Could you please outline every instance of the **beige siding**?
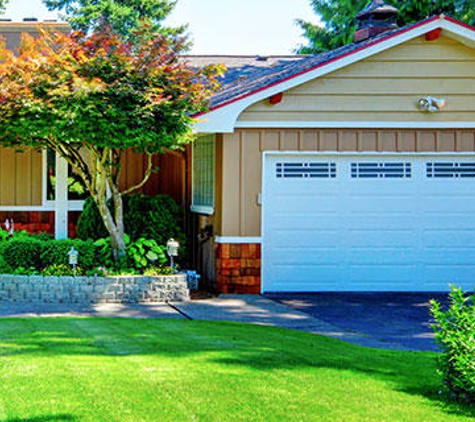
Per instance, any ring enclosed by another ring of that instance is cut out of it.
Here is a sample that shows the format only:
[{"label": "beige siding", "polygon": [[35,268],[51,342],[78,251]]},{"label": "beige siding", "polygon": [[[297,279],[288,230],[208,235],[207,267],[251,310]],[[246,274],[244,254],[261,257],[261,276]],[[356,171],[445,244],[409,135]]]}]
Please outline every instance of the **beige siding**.
[{"label": "beige siding", "polygon": [[218,136],[217,151],[216,218],[215,225],[217,234],[221,236],[261,236],[261,208],[258,204],[258,196],[261,191],[262,171],[262,151],[293,151],[369,152],[475,152],[475,130],[372,130],[368,129],[354,130],[350,129],[346,130],[243,130],[232,133]]},{"label": "beige siding", "polygon": [[0,148],[0,206],[37,206],[42,204],[42,153],[30,148],[25,148],[21,153],[12,148]]},{"label": "beige siding", "polygon": [[[284,93],[283,101],[276,105],[270,105],[267,99],[250,107],[240,115],[239,121],[257,122],[264,121],[296,122],[309,121],[323,122],[327,121],[338,122],[369,121],[390,122],[394,121],[427,122],[473,121],[475,117],[475,51],[460,43],[445,37],[429,42],[422,37],[400,46],[393,48],[295,88]],[[421,112],[417,106],[418,99],[428,95],[438,97],[447,98],[448,102],[443,111],[436,113]]]}]

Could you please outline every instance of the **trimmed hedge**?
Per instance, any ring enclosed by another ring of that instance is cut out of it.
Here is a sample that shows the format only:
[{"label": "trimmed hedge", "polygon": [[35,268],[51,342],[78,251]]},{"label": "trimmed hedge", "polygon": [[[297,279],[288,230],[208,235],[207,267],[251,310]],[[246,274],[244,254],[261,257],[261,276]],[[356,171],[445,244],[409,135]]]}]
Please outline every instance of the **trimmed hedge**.
[{"label": "trimmed hedge", "polygon": [[22,236],[18,238],[13,238],[0,243],[0,251],[1,257],[0,268],[2,272],[6,272],[10,269],[12,273],[20,269],[41,271],[50,266],[64,265],[68,265],[69,258],[68,253],[73,246],[79,253],[78,260],[78,266],[87,271],[94,268],[99,264],[97,261],[97,248],[91,240],[85,241],[79,239],[47,240],[43,240],[33,235],[29,236]]}]

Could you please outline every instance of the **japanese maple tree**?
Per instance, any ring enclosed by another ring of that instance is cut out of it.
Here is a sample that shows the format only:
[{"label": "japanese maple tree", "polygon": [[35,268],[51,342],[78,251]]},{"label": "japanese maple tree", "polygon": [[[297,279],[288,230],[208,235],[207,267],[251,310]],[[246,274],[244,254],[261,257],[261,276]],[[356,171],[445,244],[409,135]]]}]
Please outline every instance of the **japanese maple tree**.
[{"label": "japanese maple tree", "polygon": [[[110,237],[116,259],[125,255],[122,194],[140,188],[152,173],[152,154],[179,147],[192,139],[192,115],[206,109],[208,98],[218,86],[217,79],[222,70],[218,65],[195,70],[188,66],[185,59],[179,55],[183,45],[181,39],[147,33],[144,26],[136,36],[145,41],[130,43],[105,28],[88,36],[78,32],[68,36],[41,30],[38,38],[24,34],[19,50],[16,54],[2,46],[0,52],[0,146],[32,146],[52,149],[61,155],[78,174],[97,205]],[[148,167],[140,183],[120,192],[119,182],[124,154],[129,147],[148,156]],[[111,196],[113,206],[106,205]]]}]

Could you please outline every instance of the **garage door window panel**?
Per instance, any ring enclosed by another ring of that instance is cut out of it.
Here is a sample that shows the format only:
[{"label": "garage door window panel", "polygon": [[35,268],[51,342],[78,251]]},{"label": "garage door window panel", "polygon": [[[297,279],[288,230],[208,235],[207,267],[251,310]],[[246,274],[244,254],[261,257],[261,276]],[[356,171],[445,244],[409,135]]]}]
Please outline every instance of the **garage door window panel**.
[{"label": "garage door window panel", "polygon": [[430,162],[426,164],[426,173],[428,178],[475,178],[475,162]]},{"label": "garage door window panel", "polygon": [[411,178],[412,172],[411,163],[389,162],[353,162],[351,165],[351,177],[354,178]]},{"label": "garage door window panel", "polygon": [[280,162],[276,164],[276,177],[279,178],[336,178],[336,163],[312,162]]}]

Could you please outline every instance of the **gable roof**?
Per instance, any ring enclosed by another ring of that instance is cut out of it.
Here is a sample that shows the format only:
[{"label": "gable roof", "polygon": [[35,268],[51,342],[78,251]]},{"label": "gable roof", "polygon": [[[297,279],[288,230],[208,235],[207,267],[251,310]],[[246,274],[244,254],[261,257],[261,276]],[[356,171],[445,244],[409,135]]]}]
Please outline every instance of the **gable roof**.
[{"label": "gable roof", "polygon": [[[211,100],[209,112],[194,116],[198,118],[197,128],[198,132],[232,132],[240,113],[251,105],[278,93],[288,90],[356,62],[430,32],[439,28],[443,30],[443,34],[469,46],[475,49],[475,28],[443,15],[429,18],[420,22],[380,34],[364,41],[347,45],[334,50],[311,56],[273,56],[269,58],[268,62],[258,58],[248,56],[234,57],[230,56],[202,57],[201,64],[210,63],[218,63],[227,64],[229,69],[222,81],[221,89]],[[191,56],[190,63],[199,65],[200,60],[196,57]],[[228,65],[225,60],[216,61],[220,58],[224,59],[228,57]]]}]

